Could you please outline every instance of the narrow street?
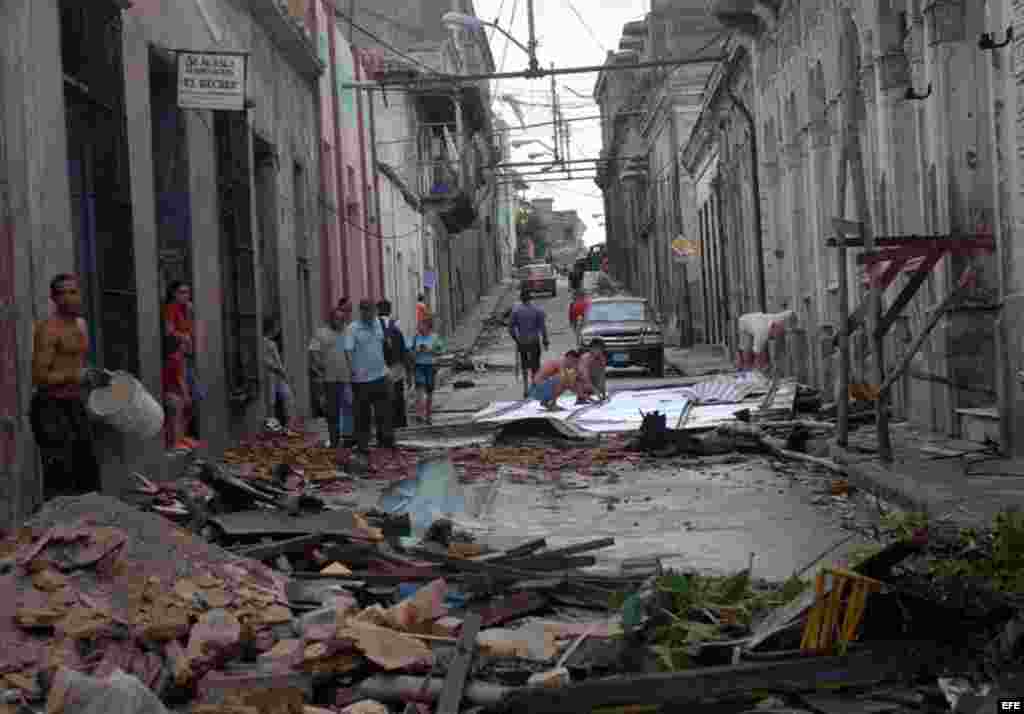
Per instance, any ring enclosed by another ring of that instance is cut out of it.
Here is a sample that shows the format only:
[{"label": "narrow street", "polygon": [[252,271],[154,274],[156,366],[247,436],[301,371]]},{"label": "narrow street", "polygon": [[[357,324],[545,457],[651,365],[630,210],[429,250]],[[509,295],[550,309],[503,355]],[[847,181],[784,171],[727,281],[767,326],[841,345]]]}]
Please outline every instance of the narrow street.
[{"label": "narrow street", "polygon": [[[1023,132],[1014,112],[1024,106],[1024,0],[779,1],[257,0],[0,0],[0,714],[989,714],[1024,711],[1024,274]],[[546,316],[546,380],[531,391],[516,347],[537,338],[539,314],[517,309],[523,285]],[[578,282],[593,301],[573,303]],[[577,366],[563,356],[586,345]]]},{"label": "narrow street", "polygon": [[[468,499],[488,506],[481,511],[467,515],[467,521],[499,547],[520,539],[543,536],[559,546],[590,537],[614,536],[616,545],[600,553],[600,565],[614,568],[629,559],[659,557],[667,567],[725,573],[746,568],[752,553],[757,576],[781,580],[812,562],[827,547],[850,537],[844,526],[870,521],[871,509],[862,497],[830,496],[830,474],[754,456],[729,455],[706,458],[644,459],[631,463],[610,463],[587,474],[551,473],[515,466],[502,467],[509,477],[467,488],[486,491],[487,496]],[[506,328],[492,328],[482,336],[473,361],[487,365],[484,373],[457,373],[437,394],[438,423],[458,424],[493,402],[515,402],[522,397],[522,383],[516,378],[514,344]],[[552,358],[577,345],[567,317],[571,293],[565,280],[560,278],[557,297],[533,300],[546,311],[551,348],[543,358]],[[608,390],[677,384],[682,377],[667,370],[664,379],[652,378],[639,369],[609,370]],[[861,543],[856,536],[832,555],[838,557]],[[594,289],[597,273],[587,272],[585,290]],[[454,389],[455,381],[472,381],[473,387]],[[360,501],[373,500],[374,489]]]}]

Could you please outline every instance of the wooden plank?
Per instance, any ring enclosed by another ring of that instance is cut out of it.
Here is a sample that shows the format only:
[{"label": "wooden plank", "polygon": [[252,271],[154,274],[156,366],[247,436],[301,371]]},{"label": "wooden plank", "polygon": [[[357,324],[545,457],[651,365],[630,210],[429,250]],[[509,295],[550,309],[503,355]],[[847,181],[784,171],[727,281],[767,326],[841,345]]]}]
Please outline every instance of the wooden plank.
[{"label": "wooden plank", "polygon": [[931,271],[942,257],[938,252],[928,256],[918,270],[903,287],[900,293],[884,315],[879,327],[883,335],[887,334],[892,325],[916,294],[927,278]]},{"label": "wooden plank", "polygon": [[934,311],[920,333],[908,349],[900,363],[882,382],[880,391],[883,397],[887,394],[892,385],[910,366],[914,357],[921,347],[928,336],[961,293],[973,273],[973,269],[969,266],[963,273],[957,286]]},{"label": "wooden plank", "polygon": [[527,542],[508,550],[492,560],[498,560],[518,558],[530,555],[536,551],[546,547],[547,543],[545,538],[539,538]]},{"label": "wooden plank", "polygon": [[[839,375],[840,385],[840,394],[847,395],[850,379],[849,328],[849,296],[848,263],[846,245],[841,239],[837,252],[837,272],[839,288],[839,329],[836,338],[840,355]],[[845,210],[847,190],[847,174],[848,152],[844,137],[844,144],[841,151],[837,175],[837,207],[840,212]],[[848,400],[844,398],[837,402],[837,443],[844,448],[848,442],[849,425]],[[833,218],[833,225],[839,235],[840,240],[843,236],[841,220]],[[844,134],[848,132],[844,127]],[[837,345],[834,341],[833,348]]]},{"label": "wooden plank", "polygon": [[[853,188],[858,219],[861,225],[861,235],[866,253],[875,254],[874,232],[868,195],[860,133],[852,125],[856,100],[862,97],[854,63],[850,59],[844,68],[845,74],[844,98],[846,103],[845,119],[848,123],[847,141],[850,152],[850,162],[853,173]],[[877,281],[872,281],[869,292],[870,298],[866,315],[866,321],[873,339],[873,353],[875,365],[875,383],[880,384],[885,380],[884,336],[877,333],[883,312],[883,290]],[[879,458],[884,463],[892,462],[892,448],[889,423],[888,394],[882,391],[877,402],[876,427]],[[847,393],[842,393],[840,403],[847,403]],[[898,257],[890,251],[888,255],[892,258]],[[899,251],[908,249],[894,249]]]},{"label": "wooden plank", "polygon": [[671,706],[673,711],[711,699],[763,690],[812,691],[840,686],[849,687],[869,686],[885,681],[901,679],[910,674],[935,674],[945,666],[961,666],[967,658],[954,647],[942,647],[931,641],[901,641],[892,643],[875,643],[870,647],[839,657],[805,657],[784,661],[697,668],[679,673],[598,679],[558,689],[535,688],[515,691],[506,700],[503,711],[537,714],[561,714],[565,712],[586,712],[607,707],[637,705]]},{"label": "wooden plank", "polygon": [[342,581],[353,583],[364,583],[370,585],[388,585],[414,581],[429,581],[444,577],[440,570],[428,569],[407,569],[409,570],[384,573],[362,572],[355,572],[351,575],[342,577],[325,574],[318,572],[309,572],[301,571],[290,574],[293,579],[324,579]]},{"label": "wooden plank", "polygon": [[299,552],[319,544],[326,536],[322,534],[310,534],[268,544],[263,544],[245,548],[236,551],[239,556],[257,560],[265,560],[275,558],[284,554]]},{"label": "wooden plank", "polygon": [[547,557],[542,554],[528,558],[516,560],[502,561],[503,565],[524,570],[543,572],[567,570],[596,566],[596,558],[591,556],[565,557],[561,556]]},{"label": "wooden plank", "polygon": [[919,244],[889,248],[882,250],[876,250],[866,251],[857,257],[858,264],[865,265],[896,259],[906,259],[927,256],[934,252],[947,252],[958,255],[972,255],[979,252],[992,252],[995,248],[994,240],[982,238],[976,239],[953,239],[946,241],[923,241]]},{"label": "wooden plank", "polygon": [[554,556],[568,557],[591,551],[607,548],[615,545],[615,540],[612,536],[556,549],[552,549],[538,554],[538,557],[542,557],[546,558]]},{"label": "wooden plank", "polygon": [[[911,234],[909,235],[885,236],[876,237],[875,241],[876,245],[900,247],[930,241],[943,241],[959,239],[986,239],[991,237],[990,235],[980,234],[961,236],[954,236],[950,234],[920,235]],[[847,232],[848,237],[844,241],[846,247],[859,248],[864,246],[863,240],[859,235],[859,224],[850,221],[843,222],[855,228]],[[834,235],[826,236],[826,246],[831,247],[838,247],[839,241]]]},{"label": "wooden plank", "polygon": [[476,640],[481,627],[482,618],[477,614],[471,614],[464,623],[457,647],[457,651],[454,659],[449,667],[440,696],[440,700],[436,710],[437,714],[458,714],[465,686],[476,651]]},{"label": "wooden plank", "polygon": [[910,258],[896,258],[891,261],[884,271],[879,279],[879,282],[883,289],[887,289],[898,274],[903,270]]},{"label": "wooden plank", "polygon": [[210,523],[220,528],[227,537],[234,539],[268,537],[295,537],[303,535],[318,534],[351,538],[358,538],[360,532],[353,513],[346,510],[325,511],[320,513],[304,516],[294,517],[282,511],[251,510],[217,515],[210,519]]},{"label": "wooden plank", "polygon": [[[508,596],[474,607],[469,610],[470,615],[478,615],[482,620],[482,627],[496,627],[547,607],[548,599],[542,595],[526,592],[518,592]],[[449,613],[454,617],[463,617],[457,613]],[[461,628],[466,628],[464,623]]]}]

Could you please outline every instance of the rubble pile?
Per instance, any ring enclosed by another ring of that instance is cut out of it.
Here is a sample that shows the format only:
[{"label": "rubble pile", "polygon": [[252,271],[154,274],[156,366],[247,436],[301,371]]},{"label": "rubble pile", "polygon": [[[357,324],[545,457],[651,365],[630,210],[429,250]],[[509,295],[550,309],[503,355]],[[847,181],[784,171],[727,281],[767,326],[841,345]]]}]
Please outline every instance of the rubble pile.
[{"label": "rubble pile", "polygon": [[[1011,519],[985,552],[1005,584],[972,603],[943,602],[913,586],[920,569],[946,546],[932,553],[927,531],[911,518],[890,529],[897,539],[851,566],[825,568],[813,586],[795,575],[782,585],[752,581],[750,568],[727,578],[663,570],[657,560],[630,563],[617,574],[594,573],[592,553],[615,544],[611,537],[550,549],[542,537],[494,552],[442,519],[417,539],[405,537],[381,515],[333,511],[293,515],[268,507],[209,516],[235,551],[219,547],[155,514],[98,495],[52,502],[28,526],[0,543],[0,678],[4,700],[16,711],[153,713],[256,714],[423,711],[588,711],[603,704],[626,706],[690,704],[695,712],[712,700],[743,712],[773,691],[786,691],[778,703],[789,711],[946,711],[994,695],[1004,672],[1021,662],[1024,629],[1010,571],[1019,566],[1014,548],[1021,524]],[[502,463],[518,454],[497,449],[490,457]],[[872,583],[855,603],[855,583]],[[838,678],[843,691],[818,691]]]}]

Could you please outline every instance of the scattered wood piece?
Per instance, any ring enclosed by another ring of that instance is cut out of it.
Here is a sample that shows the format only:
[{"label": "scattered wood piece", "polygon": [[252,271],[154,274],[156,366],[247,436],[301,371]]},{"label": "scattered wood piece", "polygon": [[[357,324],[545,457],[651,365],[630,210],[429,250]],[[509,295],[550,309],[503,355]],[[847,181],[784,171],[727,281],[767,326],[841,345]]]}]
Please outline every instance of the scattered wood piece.
[{"label": "scattered wood piece", "polygon": [[482,619],[478,613],[469,615],[464,623],[459,640],[457,653],[447,673],[437,709],[437,714],[458,714],[466,682],[476,651],[476,640],[481,627]]},{"label": "scattered wood piece", "polygon": [[608,537],[551,550],[545,551],[537,554],[537,558],[549,558],[557,556],[566,557],[578,555],[584,553],[611,547],[615,545],[615,539],[612,537]]},{"label": "scattered wood piece", "polygon": [[479,615],[483,621],[483,627],[493,627],[501,625],[547,607],[549,599],[536,593],[518,592],[511,595],[472,608],[471,612]]},{"label": "scattered wood piece", "polygon": [[545,538],[539,538],[527,542],[506,551],[495,558],[496,560],[520,558],[527,556],[545,547],[547,543]]},{"label": "scattered wood piece", "polygon": [[315,534],[304,535],[273,543],[254,546],[243,548],[237,551],[238,555],[256,560],[267,560],[276,558],[282,555],[301,552],[311,547],[317,546],[326,537],[322,534],[314,533]]},{"label": "scattered wood piece", "polygon": [[834,431],[836,427],[835,423],[822,421],[808,420],[786,420],[782,421],[764,421],[758,422],[758,425],[767,429],[790,429],[800,427],[806,428],[811,430]]},{"label": "scattered wood piece", "polygon": [[350,569],[338,562],[334,562],[320,571],[320,574],[332,576],[350,576],[354,573]]},{"label": "scattered wood piece", "polygon": [[904,677],[908,672],[937,673],[945,666],[954,666],[959,662],[965,663],[969,655],[959,653],[955,647],[939,647],[933,642],[900,641],[874,644],[871,648],[851,653],[844,657],[807,657],[777,662],[706,667],[670,674],[599,679],[556,689],[530,688],[518,690],[503,702],[502,711],[536,714],[554,714],[567,711],[587,711],[609,707],[635,705],[669,705],[674,708],[727,695],[784,687],[789,691],[812,691],[841,684],[847,687],[870,686],[886,680]]}]

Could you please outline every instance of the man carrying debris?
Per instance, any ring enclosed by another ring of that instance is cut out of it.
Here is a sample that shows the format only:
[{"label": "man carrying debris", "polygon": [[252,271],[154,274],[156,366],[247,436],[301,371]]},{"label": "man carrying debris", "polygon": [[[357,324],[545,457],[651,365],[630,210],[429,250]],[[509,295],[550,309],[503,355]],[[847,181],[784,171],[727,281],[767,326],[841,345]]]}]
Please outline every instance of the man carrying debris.
[{"label": "man carrying debris", "polygon": [[516,343],[524,376],[524,398],[528,397],[529,387],[540,369],[541,343],[546,351],[550,346],[546,325],[546,316],[544,310],[533,304],[528,290],[523,290],[520,297],[522,302],[514,308],[510,320],[510,333]]},{"label": "man carrying debris", "polygon": [[740,342],[737,363],[738,369],[768,369],[770,360],[767,343],[772,339],[780,337],[798,324],[796,314],[792,309],[777,313],[748,313],[738,317],[738,329]]},{"label": "man carrying debris", "polygon": [[346,315],[339,304],[331,312],[327,324],[316,331],[309,345],[311,368],[321,384],[324,395],[324,415],[327,421],[329,439],[328,448],[338,448],[340,444],[342,410],[347,388],[349,402],[351,402],[351,367],[348,356],[343,347],[344,334],[351,312],[351,308]]},{"label": "man carrying debris", "polygon": [[550,411],[558,411],[557,400],[564,391],[576,388],[580,354],[577,350],[570,350],[561,358],[547,361],[538,372],[528,394],[529,398],[540,401],[542,407]]},{"label": "man carrying debris", "polygon": [[588,349],[580,358],[578,368],[576,393],[578,397],[578,403],[588,402],[593,396],[602,401],[607,398],[606,385],[607,352],[604,341],[599,338],[593,341]]},{"label": "man carrying debris", "polygon": [[63,495],[80,495],[101,489],[100,471],[93,447],[93,435],[85,406],[88,390],[110,382],[104,371],[86,366],[89,343],[87,324],[83,318],[82,298],[77,277],[67,273],[55,276],[50,285],[50,296],[56,308],[55,315],[36,323],[34,330],[32,367],[35,390],[31,401],[30,418],[34,435],[41,452],[43,465],[43,487],[45,501]]},{"label": "man carrying debris", "polygon": [[384,356],[384,332],[375,314],[375,304],[370,300],[364,299],[359,302],[359,319],[348,326],[344,339],[344,349],[348,353],[352,369],[352,378],[354,397],[354,427],[357,451],[368,455],[370,434],[371,413],[376,422],[378,446],[382,448],[394,448],[394,438],[392,430],[392,410],[390,382]]}]

